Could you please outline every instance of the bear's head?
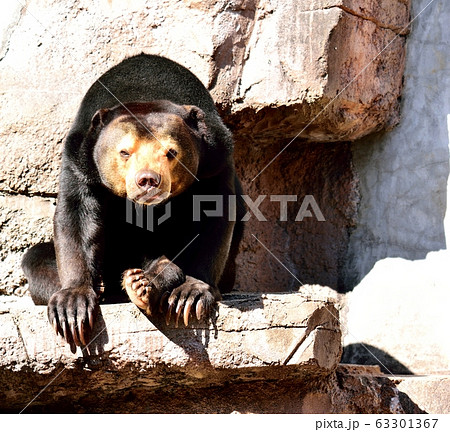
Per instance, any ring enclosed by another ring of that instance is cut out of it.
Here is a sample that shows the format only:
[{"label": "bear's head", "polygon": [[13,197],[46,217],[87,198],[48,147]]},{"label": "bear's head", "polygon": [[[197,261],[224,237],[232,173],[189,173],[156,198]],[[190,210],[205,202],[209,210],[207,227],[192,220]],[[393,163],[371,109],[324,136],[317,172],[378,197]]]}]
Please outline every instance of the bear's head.
[{"label": "bear's head", "polygon": [[93,151],[94,161],[103,184],[116,195],[127,198],[139,204],[154,205],[161,203],[170,197],[178,195],[187,189],[196,179],[202,151],[202,140],[206,130],[203,111],[194,106],[177,105],[167,101],[155,101],[147,103],[138,102],[121,105],[111,109],[101,109],[92,117],[91,131],[96,137]]}]

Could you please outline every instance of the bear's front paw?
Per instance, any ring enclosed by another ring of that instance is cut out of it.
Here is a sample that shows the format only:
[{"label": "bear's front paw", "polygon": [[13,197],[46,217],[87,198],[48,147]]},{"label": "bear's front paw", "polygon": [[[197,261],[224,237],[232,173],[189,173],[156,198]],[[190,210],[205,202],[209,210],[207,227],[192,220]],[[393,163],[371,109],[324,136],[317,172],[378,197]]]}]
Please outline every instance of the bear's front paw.
[{"label": "bear's front paw", "polygon": [[145,273],[142,269],[129,269],[124,274],[122,284],[130,299],[136,306],[145,311],[148,315],[152,315],[157,310],[162,311],[163,302],[169,297],[169,291],[158,289],[153,280],[149,280]]},{"label": "bear's front paw", "polygon": [[76,353],[76,346],[87,345],[94,323],[96,315],[98,311],[98,297],[94,290],[90,288],[74,288],[72,289],[62,289],[54,293],[50,299],[48,305],[48,318],[56,333],[62,336],[69,344],[72,352]]},{"label": "bear's front paw", "polygon": [[221,299],[220,292],[215,288],[202,281],[188,275],[185,282],[177,288],[174,289],[168,300],[168,309],[165,322],[169,323],[171,318],[172,312],[175,311],[175,324],[178,328],[179,317],[183,314],[183,319],[185,326],[188,326],[191,313],[196,317],[198,321],[209,318],[211,314],[216,301]]}]

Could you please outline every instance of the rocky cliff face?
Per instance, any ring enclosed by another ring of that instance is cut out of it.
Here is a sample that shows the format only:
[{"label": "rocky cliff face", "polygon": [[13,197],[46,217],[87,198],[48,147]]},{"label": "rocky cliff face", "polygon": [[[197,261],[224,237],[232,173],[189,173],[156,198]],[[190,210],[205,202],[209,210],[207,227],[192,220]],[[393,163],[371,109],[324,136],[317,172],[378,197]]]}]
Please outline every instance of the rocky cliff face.
[{"label": "rocky cliff face", "polygon": [[[274,0],[197,0],[150,2],[108,0],[95,7],[88,0],[75,0],[63,2],[32,0],[24,7],[17,4],[8,11],[9,20],[1,31],[0,72],[2,79],[0,85],[2,157],[0,161],[1,292],[23,292],[24,281],[19,266],[21,253],[32,244],[50,238],[62,143],[84,93],[98,76],[127,56],[142,52],[164,55],[191,69],[210,90],[226,122],[233,131],[236,143],[236,163],[246,193],[254,203],[260,195],[266,195],[259,208],[268,221],[260,221],[251,213],[239,261],[241,265],[237,285],[241,290],[269,291],[295,288],[302,283],[318,283],[344,289],[342,270],[348,244],[348,235],[354,224],[359,197],[348,142],[372,132],[390,128],[398,122],[409,5],[408,0],[311,0],[302,2]],[[312,196],[325,220],[317,216],[310,205],[302,209],[305,196]],[[286,221],[280,214],[286,204]],[[294,221],[300,212],[304,217],[302,221]],[[291,197],[270,199],[275,195],[286,195]]]}]

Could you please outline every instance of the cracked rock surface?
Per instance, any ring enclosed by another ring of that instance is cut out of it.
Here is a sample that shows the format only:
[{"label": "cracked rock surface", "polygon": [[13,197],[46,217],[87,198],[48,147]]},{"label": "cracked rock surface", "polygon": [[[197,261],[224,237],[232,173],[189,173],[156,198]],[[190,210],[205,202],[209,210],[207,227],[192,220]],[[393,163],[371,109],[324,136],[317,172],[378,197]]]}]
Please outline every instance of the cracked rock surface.
[{"label": "cracked rock surface", "polygon": [[41,408],[54,405],[58,400],[65,399],[78,403],[100,388],[104,398],[108,393],[125,392],[137,387],[152,389],[164,386],[194,386],[198,388],[222,385],[228,383],[295,379],[307,388],[311,383],[329,376],[336,368],[341,356],[341,333],[339,325],[339,314],[332,298],[328,298],[329,290],[322,287],[311,287],[320,296],[313,299],[307,293],[271,294],[228,294],[219,305],[216,318],[210,323],[178,328],[156,321],[152,322],[132,304],[103,305],[89,346],[73,355],[63,340],[56,337],[47,321],[46,308],[34,306],[29,298],[6,297],[1,299],[0,324],[2,331],[0,338],[0,410],[15,410],[23,406],[42,390],[44,391],[34,405]]},{"label": "cracked rock surface", "polygon": [[45,307],[35,307],[29,298],[8,296],[0,298],[0,412],[19,413],[339,413],[424,413],[409,396],[397,390],[398,379],[381,374],[379,368],[373,366],[339,365],[341,353],[341,332],[335,294],[325,287],[303,286],[301,292],[285,294],[228,294],[218,306],[216,318],[211,322],[187,328],[175,328],[156,321],[151,322],[131,303],[101,306],[101,314],[95,326],[93,342],[83,351],[72,354],[68,346],[54,335],[47,321]]}]

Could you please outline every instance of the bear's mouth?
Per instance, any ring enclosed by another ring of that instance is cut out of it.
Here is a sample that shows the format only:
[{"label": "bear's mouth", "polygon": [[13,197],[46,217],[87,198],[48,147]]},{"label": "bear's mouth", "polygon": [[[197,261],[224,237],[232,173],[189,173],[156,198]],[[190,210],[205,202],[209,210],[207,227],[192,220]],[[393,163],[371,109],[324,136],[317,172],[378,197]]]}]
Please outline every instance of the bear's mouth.
[{"label": "bear's mouth", "polygon": [[167,199],[170,195],[170,193],[157,188],[152,188],[149,190],[144,192],[140,191],[133,196],[129,196],[129,199],[138,204],[145,205],[154,205],[158,204]]}]

